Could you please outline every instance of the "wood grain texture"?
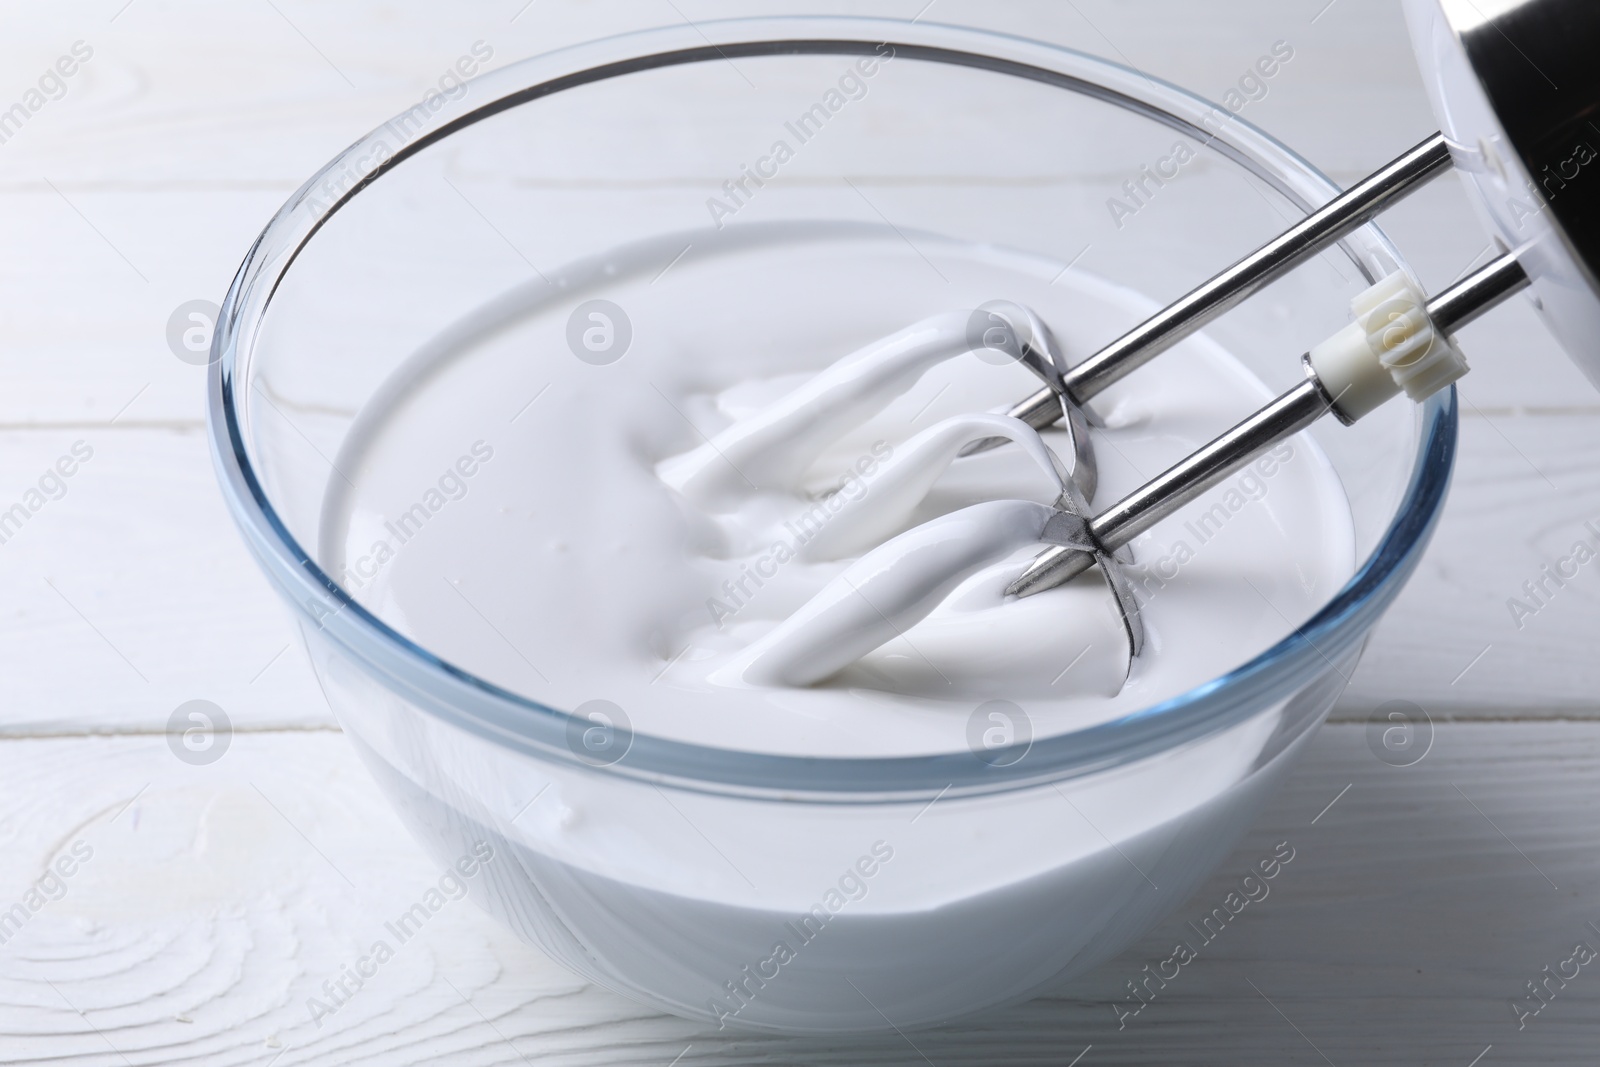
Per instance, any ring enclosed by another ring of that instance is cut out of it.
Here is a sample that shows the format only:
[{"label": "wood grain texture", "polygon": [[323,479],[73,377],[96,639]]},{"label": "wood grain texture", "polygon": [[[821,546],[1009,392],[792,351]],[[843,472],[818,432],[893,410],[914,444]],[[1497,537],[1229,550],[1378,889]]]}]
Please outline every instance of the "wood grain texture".
[{"label": "wood grain texture", "polygon": [[[1509,1002],[1581,940],[1600,946],[1591,812],[1600,798],[1600,724],[1439,724],[1429,753],[1414,767],[1394,768],[1373,757],[1362,725],[1328,726],[1255,830],[1201,891],[1127,954],[1056,995],[948,1028],[846,1041],[733,1034],[654,1014],[576,979],[508,935],[467,901],[450,904],[334,1014],[313,1023],[306,1002],[383,934],[382,922],[414,901],[439,875],[411,844],[341,737],[312,733],[236,735],[222,760],[205,769],[180,764],[160,738],[0,742],[0,846],[11,859],[0,878],[0,905],[20,899],[47,862],[82,840],[94,853],[0,950],[0,1062],[11,1064],[546,1064],[803,1064],[1065,1064],[1091,1044],[1081,1064],[1270,1064],[1324,1062],[1464,1066],[1491,1044],[1483,1063],[1591,1064],[1591,1033],[1600,1016],[1600,977],[1585,969],[1519,1030]],[[1206,944],[1192,930],[1259,859],[1286,840],[1295,852],[1267,893]],[[1128,1005],[1125,983],[1168,956],[1183,939],[1199,956],[1120,1029],[1113,1003]]]},{"label": "wood grain texture", "polygon": [[[1407,589],[1378,628],[1337,714],[1360,714],[1387,699],[1410,699],[1438,714],[1520,717],[1594,714],[1600,692],[1600,667],[1591,653],[1600,632],[1600,575],[1595,564],[1566,566],[1577,575],[1560,586],[1546,580],[1542,606],[1523,589],[1524,583],[1543,579],[1542,568],[1570,556],[1577,541],[1600,545],[1586,523],[1600,524],[1600,476],[1593,459],[1600,444],[1600,419],[1588,414],[1523,415],[1464,406],[1462,445],[1451,495],[1433,543]],[[1511,599],[1538,610],[1531,615],[1511,610]]]},{"label": "wood grain texture", "polygon": [[19,529],[7,524],[0,550],[0,585],[6,592],[0,611],[0,675],[7,679],[0,709],[0,735],[163,730],[173,709],[186,700],[204,698],[222,705],[238,727],[331,725],[331,716],[310,672],[287,612],[258,574],[219,498],[204,436],[198,427],[125,429],[118,423],[0,433],[0,512],[38,491],[39,480],[76,446],[93,454]]}]

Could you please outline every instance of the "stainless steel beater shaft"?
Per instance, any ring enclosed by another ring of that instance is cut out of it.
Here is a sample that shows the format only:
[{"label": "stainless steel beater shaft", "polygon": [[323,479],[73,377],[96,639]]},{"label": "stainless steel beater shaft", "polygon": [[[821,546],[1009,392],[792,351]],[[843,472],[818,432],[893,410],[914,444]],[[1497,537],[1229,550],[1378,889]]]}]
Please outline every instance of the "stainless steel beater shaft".
[{"label": "stainless steel beater shaft", "polygon": [[[1268,448],[1302,430],[1333,409],[1336,398],[1331,396],[1307,363],[1305,379],[1232,428],[1085,523],[1083,533],[1101,553],[1116,552],[1146,530],[1231,475]],[[1426,309],[1439,336],[1447,337],[1531,283],[1513,253],[1508,253],[1427,301]],[[1023,597],[1057,586],[1088,570],[1096,561],[1095,551],[1058,545],[1042,552],[1006,591]]]},{"label": "stainless steel beater shaft", "polygon": [[[1451,159],[1444,135],[1437,132],[1384,166],[1254,252],[1173,303],[1120,338],[1066,371],[1061,383],[1071,400],[1081,405],[1129,373],[1196,332],[1311,257],[1321,253],[1431,179],[1451,169]],[[1043,388],[1006,412],[1040,430],[1062,418],[1062,405],[1055,391]]]}]

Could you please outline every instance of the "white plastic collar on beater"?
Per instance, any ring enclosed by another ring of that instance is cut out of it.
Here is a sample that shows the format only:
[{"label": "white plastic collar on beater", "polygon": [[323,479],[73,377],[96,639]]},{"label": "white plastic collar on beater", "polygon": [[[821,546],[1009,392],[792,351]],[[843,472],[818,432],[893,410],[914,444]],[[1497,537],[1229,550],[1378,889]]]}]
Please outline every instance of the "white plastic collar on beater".
[{"label": "white plastic collar on beater", "polygon": [[1428,313],[1424,292],[1402,271],[1396,271],[1352,300],[1355,322],[1308,352],[1308,362],[1333,402],[1335,412],[1346,422],[1356,421],[1402,391],[1417,403],[1462,377],[1470,369],[1460,351],[1436,329]]}]

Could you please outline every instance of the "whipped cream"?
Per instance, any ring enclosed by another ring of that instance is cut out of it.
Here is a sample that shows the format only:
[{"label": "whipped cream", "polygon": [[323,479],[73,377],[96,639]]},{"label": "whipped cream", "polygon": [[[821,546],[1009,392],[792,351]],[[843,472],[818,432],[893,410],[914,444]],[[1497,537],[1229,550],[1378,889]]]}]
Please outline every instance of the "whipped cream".
[{"label": "whipped cream", "polygon": [[[898,238],[821,229],[821,236],[752,247],[705,241],[666,274],[645,254],[574,266],[554,290],[540,284],[501,298],[416,355],[363,414],[337,461],[352,483],[332,480],[323,524],[322,561],[369,609],[448,662],[557,708],[602,698],[625,710],[634,730],[727,748],[819,755],[890,755],[959,750],[971,709],[990,698],[1017,702],[1042,736],[1114,718],[1197,686],[1258,653],[1312,613],[1353,571],[1352,523],[1336,475],[1308,437],[1297,438],[1133,543],[1127,573],[1142,604],[1149,648],[1133,663],[1109,592],[1097,573],[1020,602],[1001,593],[1035,552],[1039,518],[1062,492],[1064,433],[1032,431],[995,413],[1039,386],[1024,367],[967,350],[964,327],[972,308],[1000,296],[1035,309],[1076,359],[1150,310],[1150,300],[1054,264],[997,249],[923,241],[916,256]],[[1116,499],[1267,399],[1268,389],[1207,338],[1195,337],[1097,398],[1098,507]],[[595,366],[568,348],[566,317],[588,288],[605,293],[630,319],[632,343],[620,361]],[[908,615],[814,597],[913,551],[896,536],[942,572],[883,594],[916,609]],[[416,509],[439,475],[475,452],[493,454],[422,526]],[[977,456],[956,458],[967,442],[998,435],[1014,443]],[[806,631],[779,654],[783,626]]]}]

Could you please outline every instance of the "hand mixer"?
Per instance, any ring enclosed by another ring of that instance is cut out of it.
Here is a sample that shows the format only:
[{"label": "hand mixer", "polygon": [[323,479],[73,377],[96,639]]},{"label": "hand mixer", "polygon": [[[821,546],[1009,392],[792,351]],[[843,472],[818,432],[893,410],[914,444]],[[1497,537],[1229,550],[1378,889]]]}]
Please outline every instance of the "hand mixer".
[{"label": "hand mixer", "polygon": [[[1046,386],[1000,415],[943,434],[966,433],[959,454],[968,455],[1011,442],[1027,446],[1029,434],[1065,420],[1073,467],[1060,479],[1061,494],[1052,507],[981,505],[919,529],[919,551],[940,559],[948,586],[1009,545],[1049,544],[1004,591],[1020,598],[1053,588],[1098,565],[1116,599],[1134,658],[1144,646],[1138,604],[1116,554],[1138,536],[1277,444],[1329,413],[1349,425],[1402,392],[1419,403],[1468,372],[1451,335],[1517,292],[1529,291],[1551,329],[1590,380],[1600,385],[1600,214],[1572,186],[1600,128],[1586,117],[1600,105],[1600,77],[1589,63],[1588,46],[1600,44],[1600,6],[1568,0],[1404,0],[1412,35],[1442,129],[1249,255],[1077,365],[1067,368],[1048,328],[1028,309],[998,301],[970,314],[963,337],[959,312],[927,321],[838,364],[752,430],[778,438],[827,429],[815,406],[835,377],[855,375],[898,344],[906,353],[881,364],[885,380],[964,350],[1013,358],[1041,377]],[[1452,165],[1465,176],[1500,253],[1492,262],[1430,298],[1402,271],[1382,279],[1354,301],[1355,322],[1302,356],[1305,380],[1096,516],[1086,514],[1096,477],[1084,406],[1100,392],[1346,236]],[[751,665],[791,684],[814,681],[926,616],[938,599],[869,555],[749,652]],[[723,451],[760,438],[738,427],[688,460],[697,471],[733,466]],[[876,582],[870,590],[857,585],[853,573]]]},{"label": "hand mixer", "polygon": [[[1572,188],[1600,130],[1589,117],[1600,104],[1600,78],[1590,53],[1600,42],[1600,5],[1567,0],[1406,0],[1406,11],[1414,44],[1442,129],[1271,241],[1070,370],[1062,377],[1060,395],[1078,406],[1127,373],[1196,331],[1311,256],[1317,254],[1453,165],[1463,175],[1501,255],[1430,299],[1402,273],[1386,278],[1355,301],[1356,322],[1304,355],[1305,380],[1095,517],[1063,512],[1050,532],[1053,542],[1006,591],[1024,597],[1058,585],[1088,569],[1279,442],[1330,412],[1349,425],[1401,391],[1420,402],[1468,370],[1449,337],[1517,292],[1531,289],[1536,308],[1590,382],[1600,384],[1600,223],[1595,198]],[[1037,428],[1051,425],[1063,407],[1047,389],[1017,404],[1009,413]]]}]

